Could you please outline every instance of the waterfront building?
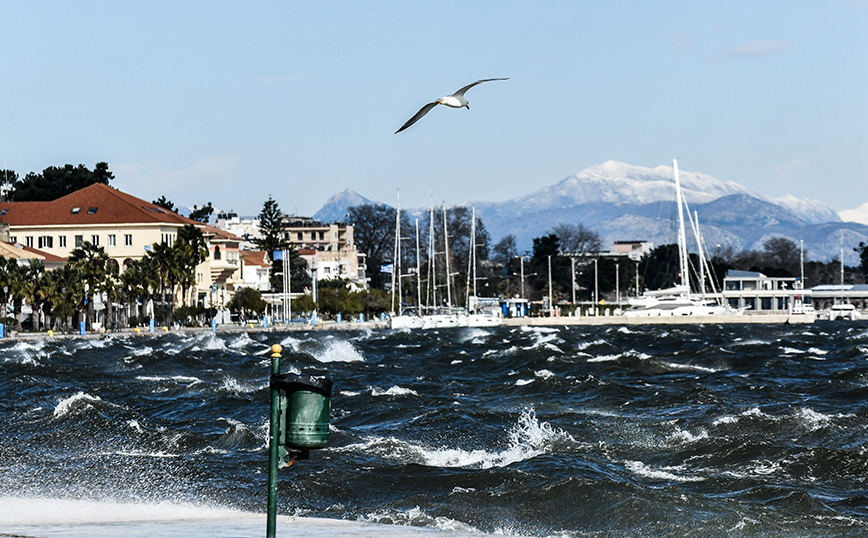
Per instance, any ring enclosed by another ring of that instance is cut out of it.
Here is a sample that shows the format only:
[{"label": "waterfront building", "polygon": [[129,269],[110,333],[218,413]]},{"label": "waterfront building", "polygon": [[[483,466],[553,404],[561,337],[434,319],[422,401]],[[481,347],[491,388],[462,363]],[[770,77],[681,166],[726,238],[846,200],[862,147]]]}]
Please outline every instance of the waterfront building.
[{"label": "waterfront building", "polygon": [[729,306],[736,310],[744,310],[746,314],[772,314],[793,313],[812,305],[812,291],[803,289],[801,279],[794,277],[769,277],[760,272],[729,270],[724,279],[722,294]]},{"label": "waterfront building", "polygon": [[215,227],[195,221],[104,184],[94,184],[52,201],[26,202],[0,202],[0,223],[8,225],[10,242],[37,249],[55,257],[65,259],[85,242],[101,247],[122,272],[132,260],[139,260],[157,243],[173,244],[180,228],[186,225],[196,226],[202,231],[209,253],[209,257],[196,268],[196,288],[190,296],[206,305],[220,308],[230,300],[237,283],[241,282],[242,266],[238,250],[242,238]]},{"label": "waterfront building", "polygon": [[839,284],[837,285],[821,285],[811,288],[815,304],[816,309],[827,313],[834,304],[851,304],[864,314],[868,312],[868,284]]}]

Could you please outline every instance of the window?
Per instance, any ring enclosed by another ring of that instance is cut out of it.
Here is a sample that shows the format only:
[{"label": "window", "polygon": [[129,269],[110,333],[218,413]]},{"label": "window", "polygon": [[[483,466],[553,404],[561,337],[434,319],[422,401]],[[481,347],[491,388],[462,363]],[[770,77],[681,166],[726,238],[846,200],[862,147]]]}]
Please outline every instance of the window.
[{"label": "window", "polygon": [[59,247],[62,248],[66,248],[67,244],[66,240],[66,236],[59,236],[58,239]]},{"label": "window", "polygon": [[28,247],[32,248],[34,243],[33,241],[33,237],[31,236],[26,236],[25,239],[25,245]]},{"label": "window", "polygon": [[71,214],[79,214],[81,208],[79,207],[73,207],[71,211]]},{"label": "window", "polygon": [[7,208],[2,208],[4,209],[0,209],[0,216],[5,216],[7,214],[8,210]]},{"label": "window", "polygon": [[17,236],[10,236],[10,242],[13,243],[17,243]]},{"label": "window", "polygon": [[298,241],[303,241],[303,232],[299,232],[298,231],[297,236]]},{"label": "window", "polygon": [[74,236],[75,244],[75,248],[79,248],[82,246],[83,242],[83,236],[81,235],[76,235]]},{"label": "window", "polygon": [[215,246],[214,251],[214,257],[213,255],[214,260],[220,260],[221,258],[221,253],[220,248],[219,246]]},{"label": "window", "polygon": [[92,235],[91,242],[94,247],[99,246],[99,236],[97,235]]},{"label": "window", "polygon": [[131,247],[133,243],[132,236],[131,234],[125,234],[124,237],[124,242],[125,246],[130,247]]},{"label": "window", "polygon": [[771,297],[765,297],[761,298],[761,305],[760,309],[765,311],[772,310],[773,301]]},{"label": "window", "polygon": [[116,245],[116,235],[112,234],[108,234],[108,247],[115,247]]},{"label": "window", "polygon": [[96,213],[98,208],[96,207],[89,207],[87,214],[94,214]]},{"label": "window", "polygon": [[38,239],[38,248],[53,248],[53,236],[40,236]]}]

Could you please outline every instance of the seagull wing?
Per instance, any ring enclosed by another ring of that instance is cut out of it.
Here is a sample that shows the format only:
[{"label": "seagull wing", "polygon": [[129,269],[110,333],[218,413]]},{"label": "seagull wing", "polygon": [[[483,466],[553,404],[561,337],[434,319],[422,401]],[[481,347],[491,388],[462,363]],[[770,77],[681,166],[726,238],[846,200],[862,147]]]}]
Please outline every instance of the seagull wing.
[{"label": "seagull wing", "polygon": [[507,78],[500,78],[484,79],[476,81],[463,87],[457,91],[452,95],[456,96],[462,96],[466,91],[475,86],[482,83],[490,81],[504,80],[508,80],[508,76]]},{"label": "seagull wing", "polygon": [[425,115],[433,108],[438,104],[439,104],[439,100],[428,103],[424,106],[412,117],[394,133],[396,134],[406,129],[411,126],[415,123]]}]

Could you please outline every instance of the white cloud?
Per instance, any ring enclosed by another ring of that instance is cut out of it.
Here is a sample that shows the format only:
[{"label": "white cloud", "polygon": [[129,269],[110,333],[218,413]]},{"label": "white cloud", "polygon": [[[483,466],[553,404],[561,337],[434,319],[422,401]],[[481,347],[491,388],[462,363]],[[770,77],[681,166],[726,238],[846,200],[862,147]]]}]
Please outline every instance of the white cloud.
[{"label": "white cloud", "polygon": [[672,32],[670,36],[672,45],[675,49],[681,52],[687,52],[692,51],[694,47],[694,43],[692,39],[686,35],[679,32]]},{"label": "white cloud", "polygon": [[786,162],[775,165],[772,170],[775,177],[779,179],[786,180],[792,179],[796,177],[809,167],[811,163],[806,159],[798,158]]},{"label": "white cloud", "polygon": [[755,40],[750,42],[744,43],[735,47],[731,50],[729,55],[734,58],[740,58],[744,57],[755,58],[759,58],[771,55],[784,50],[789,47],[788,43],[784,41],[760,40]]}]

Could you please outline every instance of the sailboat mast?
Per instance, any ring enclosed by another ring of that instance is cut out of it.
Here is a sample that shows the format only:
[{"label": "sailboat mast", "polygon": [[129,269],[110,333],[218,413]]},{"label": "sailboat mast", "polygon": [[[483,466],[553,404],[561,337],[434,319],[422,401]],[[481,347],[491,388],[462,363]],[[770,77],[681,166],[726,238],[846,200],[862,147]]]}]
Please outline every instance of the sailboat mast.
[{"label": "sailboat mast", "polygon": [[416,279],[417,301],[418,314],[421,314],[422,303],[421,298],[420,255],[420,250],[419,221],[417,217],[415,221],[416,249]]},{"label": "sailboat mast", "polygon": [[443,235],[444,239],[445,261],[446,276],[447,296],[447,306],[452,307],[451,296],[451,279],[449,257],[447,221],[447,217],[445,201],[443,201],[442,209],[443,211]]},{"label": "sailboat mast", "polygon": [[476,281],[474,253],[475,249],[475,207],[473,207],[469,242],[469,250],[467,274],[466,292],[465,297],[465,306],[470,309],[471,288],[472,290],[472,296],[476,298]]},{"label": "sailboat mast", "polygon": [[394,314],[395,312],[396,272],[397,274],[397,280],[398,302],[399,308],[398,312],[400,315],[401,287],[400,260],[400,192],[398,189],[397,194],[395,241],[391,284],[392,282],[392,294],[391,309]]},{"label": "sailboat mast", "polygon": [[472,265],[473,283],[473,296],[478,298],[477,291],[477,275],[476,273],[477,263],[476,256],[477,258],[476,248],[477,250],[476,241],[476,231],[475,224],[476,220],[475,213],[475,206],[472,206],[471,238],[472,249],[471,252]]},{"label": "sailboat mast", "polygon": [[681,284],[686,286],[689,297],[690,285],[688,271],[685,227],[683,211],[683,200],[677,163],[677,159],[673,159],[674,178],[676,189],[676,198],[678,209],[679,230],[678,235],[679,267],[681,274]]},{"label": "sailboat mast", "polygon": [[437,301],[436,288],[436,240],[434,218],[434,209],[433,194],[431,194],[431,201],[429,219],[428,252],[429,266],[429,279],[428,292],[429,306],[434,307]]}]

